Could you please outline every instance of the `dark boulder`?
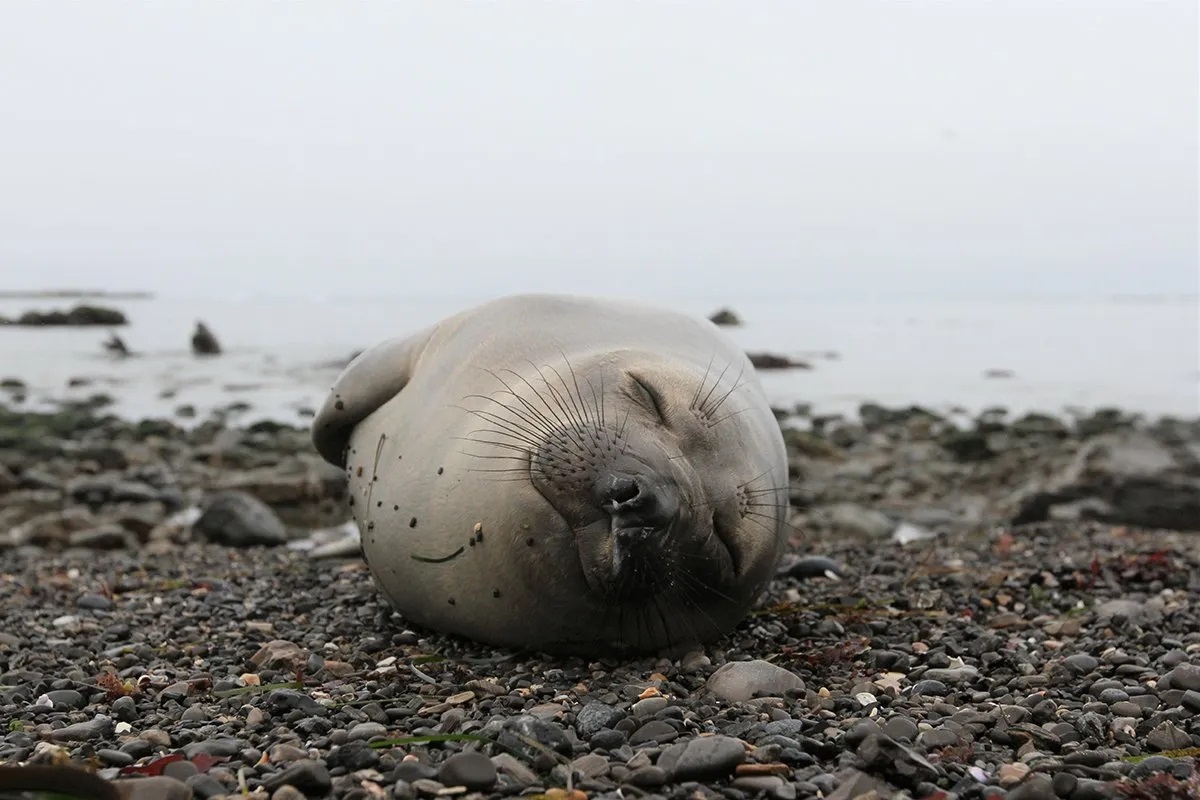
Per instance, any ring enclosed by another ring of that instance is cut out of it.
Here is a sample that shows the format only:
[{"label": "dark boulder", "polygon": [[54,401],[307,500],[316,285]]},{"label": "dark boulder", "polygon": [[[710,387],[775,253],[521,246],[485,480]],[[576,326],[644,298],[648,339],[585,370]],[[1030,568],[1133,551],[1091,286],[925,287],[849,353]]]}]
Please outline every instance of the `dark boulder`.
[{"label": "dark boulder", "polygon": [[285,544],[288,537],[284,525],[273,509],[256,497],[246,492],[226,489],[211,496],[202,504],[202,512],[193,525],[193,531],[207,541],[234,547],[246,547],[259,545],[274,546]]},{"label": "dark boulder", "polygon": [[122,326],[128,324],[127,318],[121,310],[99,306],[80,304],[66,311],[54,310],[44,312],[38,311],[26,311],[14,321],[6,321],[6,323],[21,326]]},{"label": "dark boulder", "polygon": [[710,321],[719,326],[738,326],[742,324],[740,319],[736,313],[728,308],[722,308],[712,314],[709,318]]},{"label": "dark boulder", "polygon": [[1059,474],[1024,498],[1013,520],[1014,525],[1073,517],[1158,529],[1200,532],[1200,456],[1194,442],[1178,444],[1161,440],[1145,432],[1130,430],[1101,435],[1086,441],[1073,459]]},{"label": "dark boulder", "polygon": [[747,353],[748,358],[756,369],[811,369],[811,365],[807,362],[780,355],[768,353]]},{"label": "dark boulder", "polygon": [[197,321],[195,329],[191,339],[191,345],[194,354],[204,356],[213,355],[217,355],[221,353],[221,348],[217,339],[210,329],[202,321]]}]

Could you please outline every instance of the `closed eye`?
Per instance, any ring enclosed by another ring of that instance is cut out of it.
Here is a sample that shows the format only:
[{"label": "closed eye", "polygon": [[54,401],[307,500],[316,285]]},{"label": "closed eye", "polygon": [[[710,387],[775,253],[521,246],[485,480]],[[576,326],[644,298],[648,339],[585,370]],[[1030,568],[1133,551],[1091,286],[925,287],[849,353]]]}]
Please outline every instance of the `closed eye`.
[{"label": "closed eye", "polygon": [[658,393],[652,386],[635,375],[630,375],[634,386],[638,394],[640,394],[650,409],[654,411],[663,425],[667,424],[663,401]]}]

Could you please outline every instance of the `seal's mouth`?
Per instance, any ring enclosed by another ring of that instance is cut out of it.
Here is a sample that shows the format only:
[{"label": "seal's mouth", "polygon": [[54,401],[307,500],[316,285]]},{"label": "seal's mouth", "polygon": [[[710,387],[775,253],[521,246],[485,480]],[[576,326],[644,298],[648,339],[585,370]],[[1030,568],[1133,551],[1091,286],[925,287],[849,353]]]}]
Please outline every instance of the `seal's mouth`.
[{"label": "seal's mouth", "polygon": [[609,574],[605,583],[620,596],[652,591],[661,579],[661,570],[653,569],[656,559],[668,545],[674,527],[679,519],[682,506],[679,491],[658,476],[612,474],[601,494],[600,508],[609,518]]}]

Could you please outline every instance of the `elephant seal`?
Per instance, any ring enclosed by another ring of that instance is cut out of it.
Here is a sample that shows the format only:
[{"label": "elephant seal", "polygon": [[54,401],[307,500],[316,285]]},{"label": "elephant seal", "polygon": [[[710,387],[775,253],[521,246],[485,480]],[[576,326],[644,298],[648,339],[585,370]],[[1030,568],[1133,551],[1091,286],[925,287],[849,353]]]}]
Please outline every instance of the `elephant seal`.
[{"label": "elephant seal", "polygon": [[525,294],[504,297],[467,309],[410,336],[387,340],[360,353],[341,373],[312,423],[312,441],[324,460],[347,469],[351,509],[361,533],[362,553],[379,588],[406,619],[421,626],[494,645],[582,655],[677,652],[726,634],[746,615],[771,579],[787,543],[788,472],[783,436],[748,357],[709,321],[629,301],[565,295]]}]

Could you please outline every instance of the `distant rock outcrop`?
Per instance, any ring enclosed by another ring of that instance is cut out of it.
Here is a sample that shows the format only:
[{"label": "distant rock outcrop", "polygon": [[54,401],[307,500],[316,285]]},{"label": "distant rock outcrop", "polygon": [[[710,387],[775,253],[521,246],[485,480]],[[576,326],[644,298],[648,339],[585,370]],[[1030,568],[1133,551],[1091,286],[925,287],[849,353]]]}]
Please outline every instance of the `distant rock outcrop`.
[{"label": "distant rock outcrop", "polygon": [[0,324],[23,326],[120,326],[129,324],[127,318],[121,310],[100,306],[82,304],[65,311],[61,310],[41,311],[27,311],[15,320],[0,319]]},{"label": "distant rock outcrop", "polygon": [[810,363],[785,356],[768,353],[747,353],[748,357],[756,369],[812,369]]},{"label": "distant rock outcrop", "polygon": [[735,312],[728,308],[722,308],[714,313],[709,317],[710,321],[719,326],[738,326],[742,324],[740,319]]},{"label": "distant rock outcrop", "polygon": [[195,330],[191,339],[191,345],[194,354],[203,356],[216,355],[221,354],[221,348],[215,336],[207,326],[201,321],[197,321]]}]

